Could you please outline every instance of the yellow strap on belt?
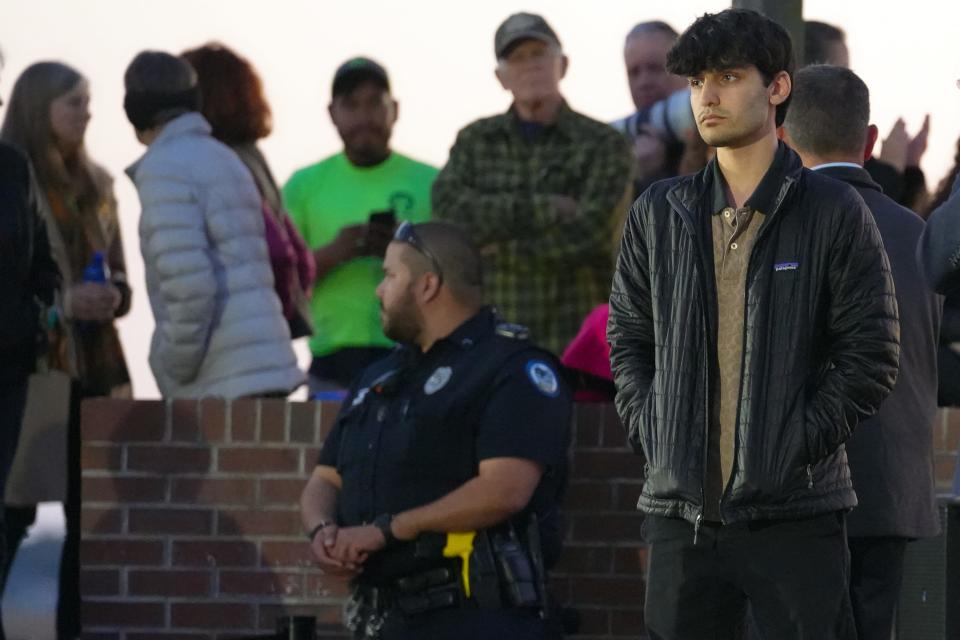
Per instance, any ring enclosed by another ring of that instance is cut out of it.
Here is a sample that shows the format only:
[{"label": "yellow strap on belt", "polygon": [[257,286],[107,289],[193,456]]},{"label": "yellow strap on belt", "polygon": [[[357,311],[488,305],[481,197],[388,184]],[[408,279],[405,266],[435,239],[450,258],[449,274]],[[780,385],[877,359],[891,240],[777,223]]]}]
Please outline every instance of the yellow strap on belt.
[{"label": "yellow strap on belt", "polygon": [[471,595],[469,572],[470,557],[473,551],[473,543],[476,533],[474,530],[467,532],[451,532],[447,533],[447,540],[445,548],[443,550],[443,557],[450,558],[460,558],[462,562],[461,573],[465,593],[468,599]]}]

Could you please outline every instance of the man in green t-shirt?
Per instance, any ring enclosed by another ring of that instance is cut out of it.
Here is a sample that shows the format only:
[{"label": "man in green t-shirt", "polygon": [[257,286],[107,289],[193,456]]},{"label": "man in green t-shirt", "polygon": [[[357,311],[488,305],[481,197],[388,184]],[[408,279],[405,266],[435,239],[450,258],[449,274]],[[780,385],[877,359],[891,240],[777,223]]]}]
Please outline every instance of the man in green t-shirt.
[{"label": "man in green t-shirt", "polygon": [[392,96],[385,68],[368,58],[354,58],[341,65],[334,76],[329,114],[343,142],[343,151],[294,173],[283,189],[284,204],[313,253],[317,264],[317,278],[311,302],[315,331],[310,343],[313,360],[310,369],[310,392],[347,388],[359,372],[388,352],[393,343],[382,332],[375,289],[382,276],[382,258],[398,221],[424,222],[430,218],[430,190],[438,170],[390,150],[390,135],[397,118],[397,102]]}]

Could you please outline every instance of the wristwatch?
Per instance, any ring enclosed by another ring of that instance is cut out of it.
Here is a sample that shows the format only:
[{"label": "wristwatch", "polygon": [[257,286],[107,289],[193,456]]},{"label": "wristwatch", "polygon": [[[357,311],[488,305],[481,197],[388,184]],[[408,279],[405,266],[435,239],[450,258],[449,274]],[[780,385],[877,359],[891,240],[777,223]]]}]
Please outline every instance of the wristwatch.
[{"label": "wristwatch", "polygon": [[383,535],[385,540],[385,548],[393,545],[398,541],[392,532],[391,525],[394,515],[385,513],[376,517],[371,524],[379,529]]},{"label": "wristwatch", "polygon": [[308,540],[312,543],[318,532],[319,532],[324,528],[332,523],[328,521],[323,520],[308,532],[307,535]]}]

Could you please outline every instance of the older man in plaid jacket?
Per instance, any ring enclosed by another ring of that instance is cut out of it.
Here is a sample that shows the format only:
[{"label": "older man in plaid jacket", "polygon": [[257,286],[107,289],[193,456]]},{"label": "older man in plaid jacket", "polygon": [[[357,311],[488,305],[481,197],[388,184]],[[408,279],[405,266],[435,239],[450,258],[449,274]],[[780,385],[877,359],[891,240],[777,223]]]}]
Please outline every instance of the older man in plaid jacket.
[{"label": "older man in plaid jacket", "polygon": [[569,63],[554,32],[541,16],[520,13],[508,17],[495,34],[496,77],[515,99],[507,113],[477,121],[460,131],[448,162],[433,186],[433,215],[464,227],[484,250],[487,291],[503,317],[530,327],[534,340],[558,354],[575,335],[583,319],[594,306],[607,300],[612,276],[613,254],[630,191],[631,160],[626,140],[615,129],[570,110],[558,89]]}]

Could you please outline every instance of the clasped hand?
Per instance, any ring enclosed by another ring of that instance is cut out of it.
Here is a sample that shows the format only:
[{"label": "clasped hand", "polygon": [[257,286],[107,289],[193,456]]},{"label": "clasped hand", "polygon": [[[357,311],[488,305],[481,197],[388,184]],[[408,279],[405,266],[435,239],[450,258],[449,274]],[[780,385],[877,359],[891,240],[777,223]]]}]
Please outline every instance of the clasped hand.
[{"label": "clasped hand", "polygon": [[367,558],[384,547],[386,542],[382,532],[374,525],[365,525],[341,528],[332,524],[326,526],[317,533],[311,542],[311,550],[316,560],[325,573],[347,580],[351,579],[360,573]]}]

